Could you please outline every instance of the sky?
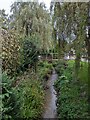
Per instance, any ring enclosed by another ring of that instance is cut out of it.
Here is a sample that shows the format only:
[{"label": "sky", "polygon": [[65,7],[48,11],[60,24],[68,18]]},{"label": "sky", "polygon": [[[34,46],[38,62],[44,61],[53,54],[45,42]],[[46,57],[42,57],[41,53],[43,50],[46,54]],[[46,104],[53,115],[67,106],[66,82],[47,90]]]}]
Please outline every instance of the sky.
[{"label": "sky", "polygon": [[[5,9],[6,10],[6,14],[10,14],[10,8],[11,4],[15,1],[21,1],[19,0],[0,0],[0,9]],[[41,3],[43,1],[46,5],[48,9],[50,5],[50,1],[52,0],[39,0]],[[25,1],[31,1],[29,0],[23,0],[23,1],[27,2]],[[30,0],[32,1],[34,0]]]}]

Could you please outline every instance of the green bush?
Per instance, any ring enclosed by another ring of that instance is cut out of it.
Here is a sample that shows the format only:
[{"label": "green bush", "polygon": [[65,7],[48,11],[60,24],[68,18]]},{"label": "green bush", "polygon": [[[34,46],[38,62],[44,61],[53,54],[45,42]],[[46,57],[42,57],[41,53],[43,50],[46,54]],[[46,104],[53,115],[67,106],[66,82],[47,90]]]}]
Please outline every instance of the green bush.
[{"label": "green bush", "polygon": [[15,91],[12,86],[12,84],[13,80],[12,80],[8,77],[6,73],[3,73],[2,76],[2,84],[1,82],[2,90],[2,94],[0,94],[0,98],[2,99],[2,104],[1,102],[0,107],[2,114],[2,119],[6,120],[7,119],[11,118],[11,120],[14,116],[14,115],[18,113],[18,106],[17,108],[18,104],[15,93]]},{"label": "green bush", "polygon": [[35,64],[33,63],[37,61],[37,54],[38,56],[37,52],[36,47],[29,39],[25,39],[23,43],[23,52],[24,60],[24,64]]},{"label": "green bush", "polygon": [[43,88],[46,88],[46,81],[49,79],[52,72],[53,68],[52,64],[49,63],[45,61],[40,61],[38,64],[38,75],[41,82],[43,86]]},{"label": "green bush", "polygon": [[46,62],[40,61],[38,64],[39,68],[38,71],[40,78],[42,82],[46,80],[48,80],[48,79],[50,76],[52,72],[53,68],[52,64],[49,63],[45,61]]},{"label": "green bush", "polygon": [[52,67],[53,67],[51,63],[49,63],[46,61],[40,61],[38,64],[38,66],[48,68],[52,69]]},{"label": "green bush", "polygon": [[44,101],[44,93],[40,80],[38,80],[37,76],[35,74],[31,75],[27,74],[26,76],[21,77],[22,81],[20,82],[19,83],[19,84],[14,87],[12,87],[12,86],[14,82],[12,78],[12,80],[8,77],[6,73],[3,73],[2,76],[2,94],[0,94],[0,98],[2,99],[2,104],[1,102],[0,107],[2,114],[2,119],[6,120],[8,119],[12,119],[12,120],[21,118],[24,119],[24,118],[27,119],[31,118],[31,119],[35,118],[35,119],[41,115]]},{"label": "green bush", "polygon": [[67,66],[66,62],[61,60],[56,63],[58,64],[55,64],[55,68],[56,72],[60,75],[62,75],[62,74],[64,70]]},{"label": "green bush", "polygon": [[36,69],[36,65],[38,61],[38,57],[39,49],[38,50],[37,45],[38,44],[34,43],[34,39],[35,41],[36,37],[31,37],[33,36],[29,37],[25,37],[20,39],[20,47],[21,45],[20,52],[20,64],[17,68],[17,72],[16,70],[17,75],[20,75],[21,72],[21,74],[24,73],[28,68],[30,68],[28,69],[33,68],[34,72]]},{"label": "green bush", "polygon": [[38,60],[38,54],[39,50],[37,49],[39,49],[35,41],[37,40],[37,37],[36,36],[32,37],[24,37],[24,38],[19,36],[19,35],[16,34],[14,30],[10,31],[2,30],[2,54],[1,54],[3,62],[2,60],[3,65],[2,63],[2,69],[3,71],[7,71],[8,74],[12,76],[14,75],[14,76],[21,72],[21,71],[25,71],[28,67],[29,66],[33,66],[35,70],[36,67],[36,64]]},{"label": "green bush", "polygon": [[40,116],[42,111],[44,98],[44,94],[43,89],[40,82],[36,79],[32,79],[28,78],[29,79],[25,80],[20,84],[19,88],[19,92],[20,108],[20,116],[23,118],[29,119],[30,118],[36,118]]}]

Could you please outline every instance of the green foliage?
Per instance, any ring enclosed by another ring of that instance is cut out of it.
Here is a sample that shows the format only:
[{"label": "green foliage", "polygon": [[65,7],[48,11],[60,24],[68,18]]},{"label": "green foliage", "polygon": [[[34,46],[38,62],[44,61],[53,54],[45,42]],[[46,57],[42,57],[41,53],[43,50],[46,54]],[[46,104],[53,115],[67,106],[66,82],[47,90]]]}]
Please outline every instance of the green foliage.
[{"label": "green foliage", "polygon": [[13,76],[14,75],[15,75],[21,71],[25,71],[28,67],[28,65],[32,66],[36,66],[35,65],[38,60],[38,51],[36,41],[35,43],[33,42],[37,40],[37,38],[35,37],[31,37],[23,38],[17,35],[16,31],[7,31],[2,29],[2,54],[1,52],[3,63],[2,65],[3,71],[7,71],[8,74]]},{"label": "green foliage", "polygon": [[31,119],[35,118],[39,117],[39,116],[41,113],[43,105],[44,98],[44,94],[43,89],[40,82],[39,81],[35,76],[34,74],[32,78],[32,74],[31,76],[29,76],[24,80],[20,84],[18,88],[18,95],[20,103],[20,109],[19,107],[20,111],[20,118],[27,118],[25,119],[33,118]]},{"label": "green foliage", "polygon": [[14,30],[10,31],[7,31],[2,29],[2,54],[1,52],[2,58],[2,67],[3,71],[7,71],[7,73],[11,75],[15,73],[17,68],[20,64],[20,48],[19,37],[15,32]]},{"label": "green foliage", "polygon": [[[61,118],[73,119],[76,118],[87,118],[88,116],[88,105],[87,98],[88,100],[87,91],[87,82],[81,82],[83,81],[81,80],[79,85],[77,80],[77,82],[75,82],[73,78],[74,65],[74,61],[69,61],[67,62],[68,64],[67,68],[63,70],[62,74],[59,74],[59,77],[57,81],[55,81],[55,88],[57,92],[58,96],[56,97],[58,97],[57,102],[57,107],[58,117]],[[84,71],[86,68],[87,67],[83,67]],[[82,77],[80,78],[82,79]]]},{"label": "green foliage", "polygon": [[53,69],[53,65],[45,61],[44,63],[44,61],[40,61],[38,64],[38,75],[41,82],[44,88],[46,87],[46,82],[49,78],[51,74]]},{"label": "green foliage", "polygon": [[16,29],[21,36],[30,36],[35,35],[39,37],[39,48],[42,49],[46,50],[47,49],[52,47],[52,40],[51,35],[52,35],[51,31],[52,33],[52,28],[50,19],[50,15],[48,11],[46,9],[44,3],[39,4],[38,1],[36,2],[35,3],[33,2],[28,3],[26,2],[21,3],[23,2],[18,3],[14,2],[11,7],[12,13],[12,15],[11,15],[13,19],[13,21],[11,21],[11,25],[14,25]]},{"label": "green foliage", "polygon": [[[85,32],[86,34],[85,26],[86,28],[87,8],[87,3],[65,3],[61,4],[58,2],[53,3],[54,9],[52,13],[53,19],[50,15],[46,9],[44,3],[38,4],[40,3],[15,2],[11,7],[12,11],[12,15],[8,18],[4,10],[0,10],[0,24],[2,28],[1,34],[2,36],[2,52],[0,56],[2,59],[2,67],[3,71],[7,71],[7,74],[5,73],[2,74],[2,94],[0,97],[3,101],[0,106],[2,111],[3,119],[7,119],[12,118],[10,119],[21,118],[38,118],[41,113],[43,105],[43,101],[44,97],[42,85],[45,86],[45,81],[49,78],[53,68],[51,63],[46,62],[42,62],[44,61],[39,62],[38,67],[37,75],[33,74],[33,73],[27,76],[23,75],[23,79],[19,76],[21,80],[19,85],[17,84],[20,80],[16,80],[15,88],[12,87],[12,80],[6,75],[14,76],[20,71],[25,71],[29,67],[30,69],[33,65],[35,69],[36,67],[38,59],[38,51],[45,51],[53,48],[53,44],[51,34],[52,30],[51,21],[49,20],[53,20],[53,28],[54,40],[58,40],[55,43],[55,49],[59,54],[59,58],[65,52],[67,53],[71,48],[75,50],[76,54],[76,57],[80,59],[79,57],[87,52],[85,42],[86,37]],[[53,64],[59,76],[58,80],[55,83],[55,87],[57,91],[58,95],[57,105],[58,109],[58,116],[65,118],[65,117],[69,118],[86,117],[87,115],[87,76],[87,69],[88,65],[82,63],[78,72],[79,80],[81,81],[74,81],[74,65],[73,61],[66,62],[62,60]],[[78,64],[76,68],[79,68]],[[21,39],[21,44],[20,42]]]},{"label": "green foliage", "polygon": [[79,72],[79,76],[80,80],[86,83],[87,81],[88,83],[88,76],[87,78],[88,74],[88,63],[86,62],[81,62],[81,66]]},{"label": "green foliage", "polygon": [[58,61],[55,65],[54,64],[56,72],[60,75],[61,75],[64,70],[64,68],[68,67],[67,66],[66,62],[63,60]]},{"label": "green foliage", "polygon": [[0,10],[0,27],[2,27],[4,29],[8,29],[8,25],[9,23],[8,19],[8,15],[6,14],[4,9]]},{"label": "green foliage", "polygon": [[32,39],[28,37],[23,40],[22,48],[23,46],[22,51],[23,59],[23,63],[24,67],[25,65],[29,65],[29,63],[32,67],[38,60],[38,50],[35,45],[34,46],[33,40],[29,40]]},{"label": "green foliage", "polygon": [[48,78],[49,78],[53,68],[52,64],[49,63],[45,61],[46,62],[40,61],[38,65],[39,67],[39,71],[38,72],[41,80],[46,80],[44,79],[48,80]]},{"label": "green foliage", "polygon": [[44,94],[43,89],[41,83],[38,79],[36,75],[35,74],[31,75],[27,74],[27,75],[22,77],[22,82],[19,83],[19,85],[15,85],[17,86],[13,88],[12,86],[13,80],[10,79],[6,74],[7,73],[3,73],[2,78],[2,94],[0,96],[1,100],[2,98],[2,103],[0,104],[0,108],[2,113],[2,117],[4,120],[8,119],[12,119],[13,120],[13,119],[26,118],[24,119],[33,118],[31,119],[36,118],[40,116],[42,111],[44,99]]},{"label": "green foliage", "polygon": [[6,120],[11,118],[11,120],[14,116],[14,115],[18,113],[18,109],[17,104],[18,106],[17,102],[18,103],[16,99],[15,91],[16,90],[12,89],[12,84],[13,80],[12,80],[8,77],[6,73],[3,73],[2,76],[2,84],[1,82],[2,90],[2,94],[0,94],[0,99],[2,99],[2,104],[1,102],[0,107],[2,114],[2,119]]}]

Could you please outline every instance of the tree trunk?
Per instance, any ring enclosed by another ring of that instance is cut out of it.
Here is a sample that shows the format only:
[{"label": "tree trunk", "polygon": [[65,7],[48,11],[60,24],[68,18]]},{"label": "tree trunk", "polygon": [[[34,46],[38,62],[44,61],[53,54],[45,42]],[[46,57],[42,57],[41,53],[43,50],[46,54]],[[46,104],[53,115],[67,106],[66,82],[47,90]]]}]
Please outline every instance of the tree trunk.
[{"label": "tree trunk", "polygon": [[62,58],[61,57],[61,40],[59,38],[58,43],[58,59]]},{"label": "tree trunk", "polygon": [[36,74],[37,71],[37,63],[35,61],[34,66],[34,70]]},{"label": "tree trunk", "polygon": [[26,23],[26,36],[28,36],[28,23]]},{"label": "tree trunk", "polygon": [[79,52],[78,54],[76,53],[75,66],[75,79],[76,81],[79,80],[79,75],[78,77],[80,66],[80,57],[81,59]]}]

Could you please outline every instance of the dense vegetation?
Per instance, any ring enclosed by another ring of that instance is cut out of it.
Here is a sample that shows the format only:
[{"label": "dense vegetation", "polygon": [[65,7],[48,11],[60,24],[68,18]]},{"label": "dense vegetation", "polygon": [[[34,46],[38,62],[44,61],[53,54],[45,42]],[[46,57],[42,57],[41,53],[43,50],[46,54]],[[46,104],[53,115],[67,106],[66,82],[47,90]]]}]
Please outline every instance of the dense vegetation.
[{"label": "dense vegetation", "polygon": [[[3,61],[2,62],[2,93],[0,96],[1,100],[2,98],[2,104],[1,102],[0,106],[2,113],[2,118],[5,119],[18,119],[22,118],[29,119],[29,118],[34,119],[39,117],[42,113],[44,101],[44,96],[45,82],[49,77],[51,73],[52,69],[52,64],[51,66],[48,62],[40,61],[38,57],[40,53],[44,50],[47,50],[49,46],[50,47],[52,43],[49,41],[51,41],[50,36],[51,38],[50,31],[49,14],[45,9],[44,11],[44,4],[32,3],[29,4],[25,3],[14,3],[11,8],[11,9],[13,13],[9,17],[6,15],[4,10],[0,11],[1,18],[0,19],[0,24],[2,28],[1,30],[2,46],[2,51],[1,56]],[[47,26],[43,24],[43,22],[47,24]],[[16,6],[17,4],[17,9],[18,11],[16,11]],[[47,39],[46,35],[47,37],[49,33],[49,37]],[[31,11],[28,11],[30,7]],[[25,16],[26,13],[26,19],[23,15]],[[29,31],[31,28],[31,32]],[[44,29],[44,31],[42,30],[40,29]],[[20,14],[18,13],[19,10]],[[48,25],[49,27],[47,30]],[[29,22],[32,21],[32,23]]]},{"label": "dense vegetation", "polygon": [[21,75],[17,76],[16,78],[10,79],[10,77],[8,77],[6,73],[3,73],[2,78],[2,96],[1,94],[2,100],[2,113],[3,119],[7,119],[12,118],[10,119],[23,118],[36,118],[40,117],[41,114],[43,109],[44,99],[44,88],[46,87],[45,85],[45,81],[47,81],[51,73],[53,66],[49,64],[46,62],[41,62],[37,64],[39,64],[39,68],[37,73],[32,72],[34,71],[29,70]]},{"label": "dense vegetation", "polygon": [[[58,67],[57,65],[56,69],[59,74],[58,80],[55,82],[55,86],[57,93],[58,98],[57,100],[57,104],[58,110],[57,108],[58,114],[58,116],[61,118],[66,118],[66,117],[70,119],[71,118],[80,118],[78,119],[88,118],[88,101],[87,103],[88,95],[88,91],[87,87],[88,89],[87,77],[87,63],[81,62],[82,67],[81,65],[82,72],[80,69],[79,76],[80,80],[74,81],[74,68],[75,66],[74,61],[69,61],[67,62],[59,63],[59,65],[62,65]],[[83,72],[83,68],[85,72],[86,71],[84,74]],[[83,74],[83,78],[82,76]]]},{"label": "dense vegetation", "polygon": [[[2,102],[0,102],[0,107],[2,115],[2,119],[6,120],[9,119],[15,120],[16,119],[37,119],[42,117],[43,108],[45,103],[45,90],[47,89],[46,82],[50,77],[54,68],[58,74],[58,78],[55,83],[55,88],[57,92],[57,113],[58,113],[57,117],[62,118],[72,119],[77,118],[88,118],[90,113],[90,53],[90,27],[86,27],[87,25],[90,26],[90,23],[87,21],[89,16],[88,15],[89,3],[67,3],[55,2],[52,0],[50,6],[50,10],[47,9],[44,3],[34,2],[14,2],[11,6],[11,15],[6,15],[5,10],[0,10],[0,44],[2,43],[2,54],[0,45],[0,64],[1,66],[1,58],[2,60],[2,81],[0,84],[3,87],[0,90],[0,99],[2,99]],[[55,53],[55,60],[53,60],[53,56]],[[85,62],[81,62],[83,57]],[[68,58],[74,60],[67,60],[67,56]],[[86,32],[88,28],[88,33]]]}]

